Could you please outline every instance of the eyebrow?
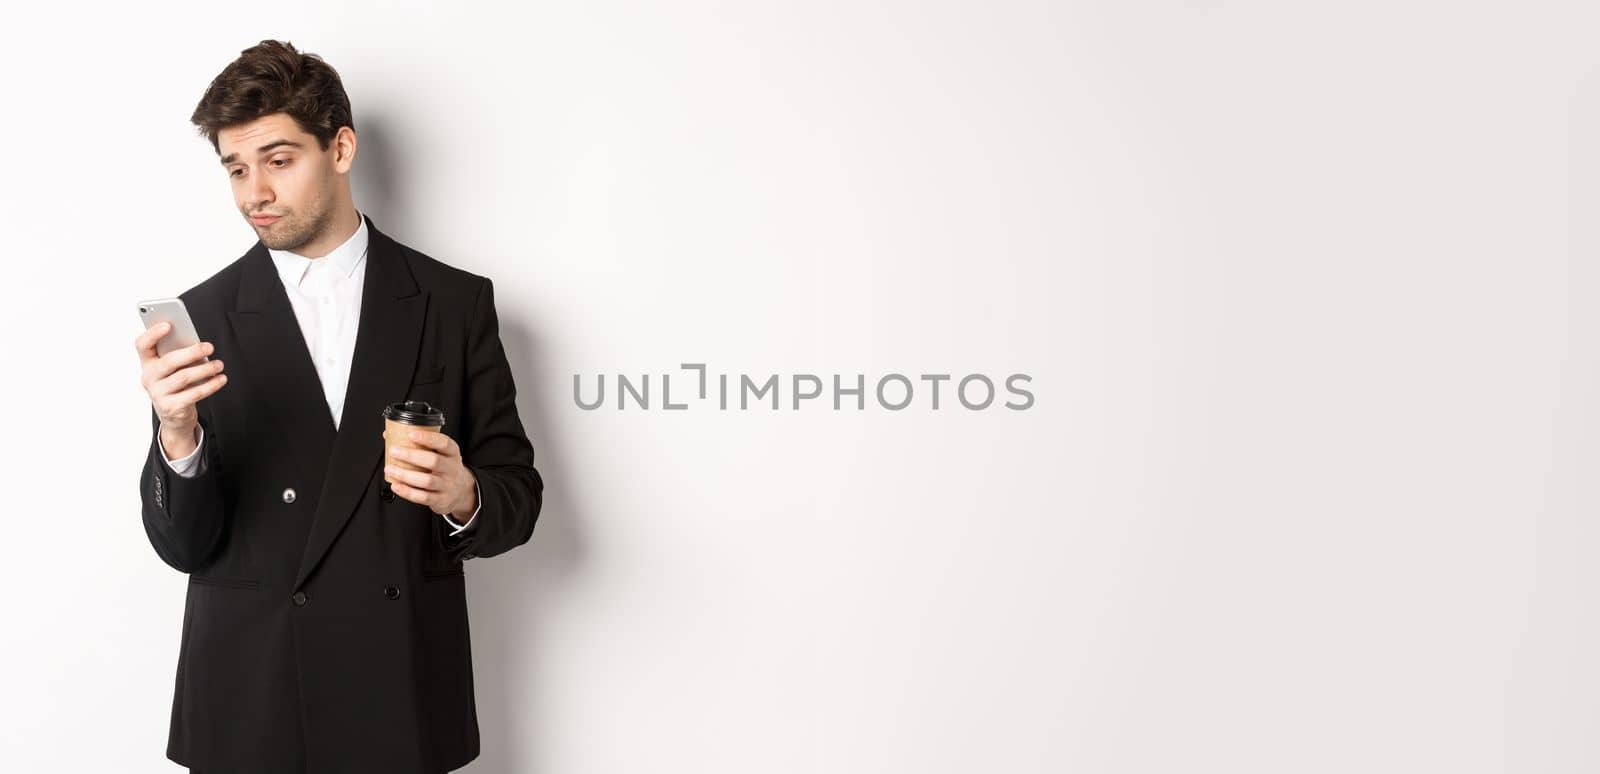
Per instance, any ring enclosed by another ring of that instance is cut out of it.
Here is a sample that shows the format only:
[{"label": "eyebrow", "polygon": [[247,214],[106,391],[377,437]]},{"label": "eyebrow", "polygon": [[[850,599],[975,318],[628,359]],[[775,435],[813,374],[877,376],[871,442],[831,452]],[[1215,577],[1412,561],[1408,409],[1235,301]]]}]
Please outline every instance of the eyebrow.
[{"label": "eyebrow", "polygon": [[[287,146],[297,148],[304,147],[301,143],[285,139],[278,139],[258,147],[257,154],[260,155],[271,149],[281,146]],[[231,153],[219,159],[222,165],[227,165],[233,163],[238,160],[239,153]]]}]

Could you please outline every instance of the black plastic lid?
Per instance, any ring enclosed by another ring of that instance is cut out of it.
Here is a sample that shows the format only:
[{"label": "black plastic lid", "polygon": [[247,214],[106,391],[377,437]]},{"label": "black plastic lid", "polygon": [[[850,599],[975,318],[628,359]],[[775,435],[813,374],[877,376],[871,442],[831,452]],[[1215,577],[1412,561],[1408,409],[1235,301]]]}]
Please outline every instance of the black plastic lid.
[{"label": "black plastic lid", "polygon": [[431,406],[426,401],[405,401],[407,402],[389,404],[383,411],[384,418],[406,424],[422,426],[442,426],[446,423],[442,410]]}]

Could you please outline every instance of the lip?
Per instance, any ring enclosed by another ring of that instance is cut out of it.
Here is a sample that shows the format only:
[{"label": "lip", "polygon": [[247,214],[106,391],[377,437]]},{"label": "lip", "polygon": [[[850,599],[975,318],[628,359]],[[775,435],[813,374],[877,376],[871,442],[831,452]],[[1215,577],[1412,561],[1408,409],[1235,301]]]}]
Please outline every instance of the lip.
[{"label": "lip", "polygon": [[277,220],[282,216],[251,216],[250,219],[255,225],[269,225]]}]

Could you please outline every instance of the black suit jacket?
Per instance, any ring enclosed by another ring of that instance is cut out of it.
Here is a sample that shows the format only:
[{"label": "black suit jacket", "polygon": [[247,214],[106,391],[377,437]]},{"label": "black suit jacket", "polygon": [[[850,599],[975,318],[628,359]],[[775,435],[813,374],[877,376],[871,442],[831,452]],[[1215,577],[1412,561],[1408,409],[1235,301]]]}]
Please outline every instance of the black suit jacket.
[{"label": "black suit jacket", "polygon": [[[513,376],[502,348],[491,280],[441,263],[384,235],[368,217],[369,241],[357,338],[341,422],[336,432],[318,377],[281,280],[261,242],[216,274],[181,294],[200,334],[226,363],[227,385],[196,407],[204,432],[204,472],[187,479],[170,470],[154,432],[140,479],[143,522],[153,549],[167,564],[189,575],[167,750],[169,759],[196,769],[234,774],[350,773],[435,774],[462,766],[479,754],[464,574],[464,560],[501,554],[529,540],[542,502],[543,483],[517,412]],[[445,433],[456,440],[481,489],[481,509],[472,528],[455,537],[443,518],[390,492],[382,477],[384,405],[406,399],[425,400],[446,412]]]}]

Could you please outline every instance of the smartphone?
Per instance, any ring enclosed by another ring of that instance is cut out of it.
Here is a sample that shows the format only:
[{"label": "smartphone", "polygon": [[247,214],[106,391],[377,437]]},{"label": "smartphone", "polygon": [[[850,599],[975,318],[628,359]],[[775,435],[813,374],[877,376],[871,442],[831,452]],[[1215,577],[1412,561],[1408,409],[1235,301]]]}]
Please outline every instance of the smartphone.
[{"label": "smartphone", "polygon": [[[178,298],[163,298],[140,301],[138,305],[139,314],[147,330],[154,325],[163,321],[171,323],[172,327],[169,332],[157,341],[157,355],[162,356],[173,350],[198,344],[201,340],[183,301]],[[209,357],[202,355],[202,361],[209,361]]]}]

